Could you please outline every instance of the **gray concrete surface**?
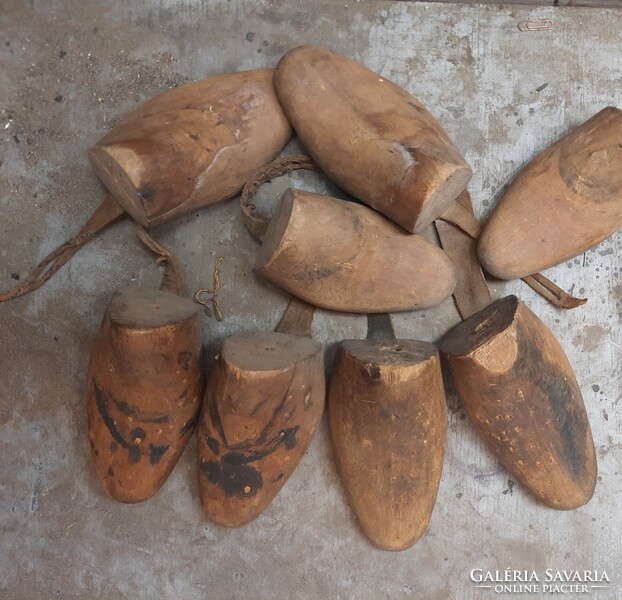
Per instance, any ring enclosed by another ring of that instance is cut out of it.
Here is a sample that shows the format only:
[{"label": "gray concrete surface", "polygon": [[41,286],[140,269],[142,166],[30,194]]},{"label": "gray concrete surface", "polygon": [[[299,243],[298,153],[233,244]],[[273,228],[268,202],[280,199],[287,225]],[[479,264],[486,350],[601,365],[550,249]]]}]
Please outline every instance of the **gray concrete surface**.
[{"label": "gray concrete surface", "polygon": [[[246,528],[228,531],[203,520],[198,499],[194,440],[159,495],[142,505],[124,506],[108,500],[95,476],[86,434],[84,393],[87,359],[102,313],[114,289],[125,284],[156,286],[161,274],[135,238],[129,221],[99,236],[38,293],[0,306],[0,599],[48,598],[373,599],[406,597],[433,600],[515,597],[475,588],[468,575],[473,568],[536,570],[543,578],[545,568],[607,570],[612,587],[591,594],[602,599],[622,598],[621,381],[621,234],[547,274],[560,285],[590,299],[586,306],[570,312],[558,312],[518,282],[493,286],[495,297],[516,291],[550,325],[569,354],[585,396],[599,458],[599,482],[593,501],[578,511],[559,513],[540,505],[502,469],[474,433],[453,392],[449,391],[448,440],[443,480],[433,518],[425,537],[410,551],[389,554],[372,548],[356,527],[335,472],[324,422],[297,471],[265,513]],[[364,63],[412,91],[441,120],[475,169],[471,190],[478,215],[487,214],[507,182],[527,160],[567,130],[608,104],[622,105],[622,13],[612,10],[531,8],[343,0],[313,4],[299,0],[135,0],[1,0],[0,19],[0,285],[5,289],[55,246],[74,233],[99,202],[103,191],[86,161],[86,150],[130,108],[164,88],[213,73],[274,65],[285,50],[304,42],[328,45]],[[285,306],[287,296],[250,273],[256,246],[245,232],[233,201],[158,228],[155,236],[178,251],[193,290],[210,282],[215,258],[224,256],[221,298],[226,317],[220,324],[205,317],[205,337],[212,355],[225,335],[249,328],[274,328]],[[434,310],[394,316],[394,326],[399,336],[434,340],[459,320],[450,300]],[[364,336],[365,318],[317,311],[314,334],[331,348],[339,339]],[[529,18],[551,18],[554,26],[545,32],[519,32],[517,22]],[[289,183],[283,179],[262,191],[267,204]],[[313,176],[293,177],[294,183],[317,189]]]}]

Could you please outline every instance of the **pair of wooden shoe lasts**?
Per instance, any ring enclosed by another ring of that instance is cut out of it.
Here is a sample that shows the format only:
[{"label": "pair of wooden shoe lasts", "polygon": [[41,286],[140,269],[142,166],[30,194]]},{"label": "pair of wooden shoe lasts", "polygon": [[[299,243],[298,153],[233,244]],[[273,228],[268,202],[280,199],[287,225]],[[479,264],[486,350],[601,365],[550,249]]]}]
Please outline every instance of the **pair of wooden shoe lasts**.
[{"label": "pair of wooden shoe lasts", "polygon": [[[279,62],[274,79],[277,96],[292,126],[322,171],[340,187],[410,232],[420,232],[450,208],[471,179],[471,169],[439,123],[415,98],[397,86],[359,64],[324,48],[305,46],[290,51]],[[622,110],[609,106],[569,133],[533,159],[520,173],[504,193],[480,237],[478,254],[483,267],[492,275],[501,279],[522,278],[570,259],[602,241],[622,226]]]},{"label": "pair of wooden shoe lasts", "polygon": [[204,382],[199,306],[185,297],[184,277],[174,256],[139,228],[140,239],[166,262],[165,276],[160,290],[131,287],[119,290],[109,304],[90,356],[87,378],[88,432],[97,472],[108,495],[121,502],[134,503],[145,501],[159,490],[174,467],[193,432],[201,414],[199,433],[199,486],[202,505],[208,518],[225,526],[241,526],[259,515],[287,480],[306,451],[323,412],[325,393],[323,352],[321,344],[310,339],[279,332],[246,332],[226,338],[206,387]]},{"label": "pair of wooden shoe lasts", "polygon": [[[414,544],[424,532],[431,517],[441,477],[446,431],[445,398],[439,357],[436,347],[429,343],[372,335],[370,340],[347,340],[339,346],[330,380],[328,414],[335,459],[351,505],[363,531],[376,546],[389,550],[402,550]],[[488,306],[448,333],[441,341],[440,350],[449,367],[467,415],[505,467],[543,503],[557,509],[574,509],[586,503],[593,494],[597,474],[594,444],[581,392],[566,356],[550,330],[517,298],[511,295]]]},{"label": "pair of wooden shoe lasts", "polygon": [[[292,50],[281,59],[275,74],[275,88],[286,115],[305,146],[326,175],[354,197],[374,208],[410,232],[420,232],[448,209],[467,185],[471,176],[471,169],[434,117],[414,98],[402,89],[364,67],[329,50],[307,46]],[[573,258],[607,238],[622,226],[622,110],[609,106],[563,137],[533,159],[520,173],[504,193],[480,237],[478,252],[482,265],[490,274],[501,279],[521,278]]]}]

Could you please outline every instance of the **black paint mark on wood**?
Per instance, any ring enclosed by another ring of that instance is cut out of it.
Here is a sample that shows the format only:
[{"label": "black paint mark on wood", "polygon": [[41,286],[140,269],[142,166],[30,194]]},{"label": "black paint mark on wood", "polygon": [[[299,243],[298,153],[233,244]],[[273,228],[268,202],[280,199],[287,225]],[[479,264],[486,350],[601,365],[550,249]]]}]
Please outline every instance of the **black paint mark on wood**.
[{"label": "black paint mark on wood", "polygon": [[210,402],[208,407],[209,411],[209,419],[211,423],[215,429],[223,444],[226,446],[228,445],[226,437],[224,431],[216,402]]},{"label": "black paint mark on wood", "polygon": [[205,440],[207,445],[213,453],[217,456],[220,454],[220,445],[218,441],[214,438],[210,436],[206,435],[205,436]]},{"label": "black paint mark on wood", "polygon": [[141,457],[141,451],[140,446],[136,445],[128,447],[128,462],[131,464],[136,464],[140,461]]},{"label": "black paint mark on wood", "polygon": [[283,432],[283,443],[288,450],[292,449],[296,446],[297,442],[295,435],[299,428],[298,426],[293,428],[288,429]]},{"label": "black paint mark on wood", "polygon": [[[266,457],[282,446],[289,450],[293,449],[297,444],[296,434],[300,427],[299,425],[284,429],[279,429],[274,433],[281,413],[284,409],[289,392],[289,388],[274,409],[270,418],[256,440],[246,441],[229,446],[226,439],[220,417],[217,402],[209,402],[202,426],[202,434],[208,448],[220,459],[203,462],[200,470],[209,482],[219,486],[227,496],[249,497],[254,495],[263,484],[261,473],[249,464]],[[223,445],[225,452],[220,453]],[[211,435],[215,433],[219,440]]]},{"label": "black paint mark on wood", "polygon": [[112,396],[107,394],[100,388],[95,379],[93,379],[92,383],[95,395],[96,405],[101,418],[113,439],[110,446],[112,452],[116,452],[116,447],[113,448],[113,443],[117,444],[128,451],[128,463],[135,464],[140,461],[142,454],[142,445],[147,435],[144,429],[137,427],[130,432],[131,441],[127,441],[123,436],[117,427],[114,420],[108,411],[108,403],[111,399],[115,405],[117,401]]},{"label": "black paint mark on wood", "polygon": [[264,446],[262,446],[252,449],[255,444],[247,442],[240,445],[234,446],[235,450],[225,453],[221,460],[226,461],[234,465],[240,465],[258,461],[264,458],[278,449],[283,444],[287,449],[291,449],[296,446],[297,440],[295,435],[299,428],[299,425],[282,431],[278,434]]},{"label": "black paint mark on wood", "polygon": [[114,405],[121,413],[134,419],[142,423],[165,423],[169,421],[169,415],[146,415],[141,411],[135,407],[130,406],[127,402],[112,398]]},{"label": "black paint mark on wood", "polygon": [[143,442],[146,438],[147,435],[144,429],[138,427],[131,431],[130,435],[132,440],[133,440],[134,444],[139,444]]},{"label": "black paint mark on wood", "polygon": [[216,485],[222,489],[226,496],[230,497],[232,496],[246,498],[255,496],[259,490],[263,487],[263,480],[261,474],[256,469],[251,466],[245,465],[233,465],[224,459],[218,462],[214,461],[209,461],[201,465],[201,470],[203,474],[209,482]]},{"label": "black paint mark on wood", "polygon": [[130,449],[130,444],[125,440],[117,428],[107,409],[106,402],[103,390],[98,385],[94,378],[92,382],[95,394],[96,405],[101,418],[106,426],[114,441],[115,441],[122,447],[126,449]]},{"label": "black paint mark on wood", "polygon": [[269,420],[266,425],[261,432],[255,443],[255,446],[260,446],[266,443],[266,441],[276,424],[281,412],[283,411],[287,398],[289,395],[289,387],[283,395],[277,406],[275,408]]},{"label": "black paint mark on wood", "polygon": [[152,445],[154,444],[149,444],[149,448],[150,464],[154,465],[159,463],[162,457],[169,449],[169,445],[157,446]]}]

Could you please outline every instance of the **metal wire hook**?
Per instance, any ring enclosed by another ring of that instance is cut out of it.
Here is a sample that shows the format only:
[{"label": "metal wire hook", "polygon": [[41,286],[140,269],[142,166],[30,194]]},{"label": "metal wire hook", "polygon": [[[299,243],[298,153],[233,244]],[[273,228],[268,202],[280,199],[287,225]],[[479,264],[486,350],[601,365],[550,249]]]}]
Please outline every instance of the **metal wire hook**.
[{"label": "metal wire hook", "polygon": [[[218,300],[217,293],[220,287],[219,271],[224,259],[220,256],[215,265],[213,276],[214,283],[213,288],[203,288],[195,292],[194,297],[195,301],[205,307],[206,314],[211,317],[210,304],[213,308],[215,317],[219,321],[223,321],[223,315]],[[203,295],[207,295],[207,298],[203,298]]]}]

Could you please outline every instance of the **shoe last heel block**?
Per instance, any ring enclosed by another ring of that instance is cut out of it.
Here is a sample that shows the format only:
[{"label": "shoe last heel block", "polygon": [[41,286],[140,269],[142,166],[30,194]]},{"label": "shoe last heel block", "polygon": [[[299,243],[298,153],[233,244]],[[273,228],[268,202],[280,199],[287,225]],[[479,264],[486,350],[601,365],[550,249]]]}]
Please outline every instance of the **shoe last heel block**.
[{"label": "shoe last heel block", "polygon": [[269,225],[255,263],[257,273],[310,304],[331,310],[364,313],[379,313],[416,310],[438,305],[452,294],[456,281],[455,267],[443,251],[422,236],[409,234],[378,213],[363,205],[289,188],[284,194],[278,208]]},{"label": "shoe last heel block", "polygon": [[192,433],[198,417],[204,386],[202,358],[201,325],[197,304],[178,295],[184,292],[183,277],[173,256],[142,231],[140,239],[148,239],[150,247],[162,249],[158,252],[168,263],[161,290],[133,287],[123,288],[115,294],[108,307],[91,353],[87,377],[87,405],[89,437],[97,473],[107,493],[116,500],[127,503],[136,503],[146,500],[159,490],[176,464]]},{"label": "shoe last heel block", "polygon": [[606,239],[622,226],[622,110],[612,107],[607,107],[536,156],[516,177],[502,197],[482,231],[478,245],[478,254],[483,268],[492,275],[501,279],[521,278],[533,274],[571,259]]},{"label": "shoe last heel block", "polygon": [[374,545],[385,550],[403,550],[415,544],[427,528],[436,499],[442,471],[446,432],[445,398],[438,352],[432,344],[411,340],[397,340],[392,339],[345,340],[339,347],[331,375],[329,390],[328,415],[333,451],[339,474],[351,507],[363,532]]},{"label": "shoe last heel block", "polygon": [[504,466],[540,500],[550,507],[562,510],[574,509],[588,502],[593,495],[597,476],[597,466],[591,430],[581,392],[565,353],[552,333],[534,313],[514,296],[509,296],[491,304],[456,327],[443,338],[440,349],[451,370],[456,388],[469,418]]},{"label": "shoe last heel block", "polygon": [[243,332],[225,339],[214,368],[208,380],[199,428],[199,488],[202,507],[208,519],[225,527],[240,527],[255,519],[263,512],[286,482],[308,449],[323,412],[326,388],[323,345],[309,338],[313,311],[313,307],[292,299],[277,332]]}]

